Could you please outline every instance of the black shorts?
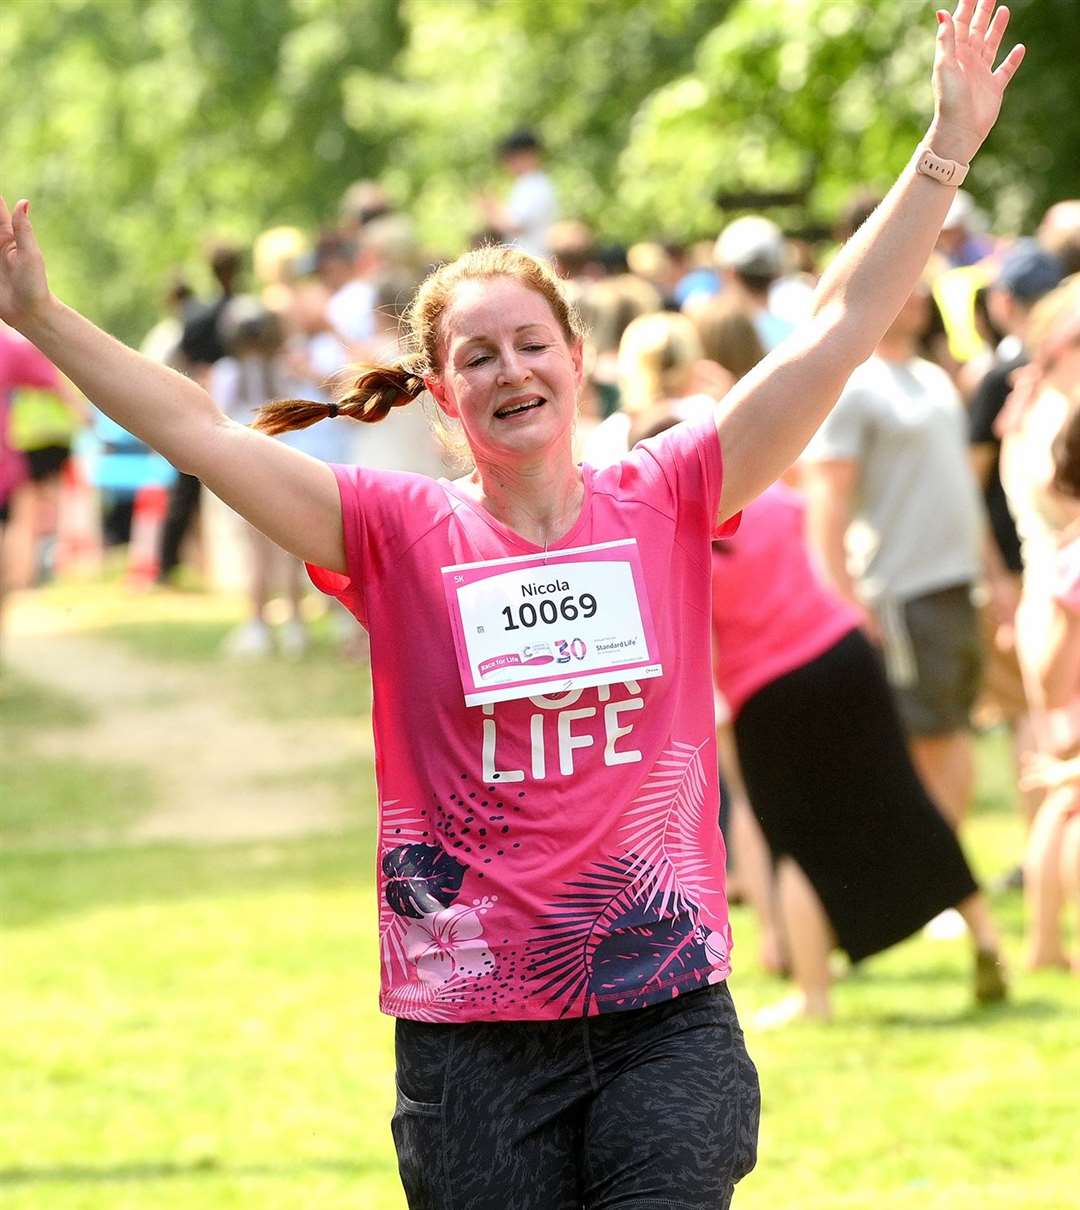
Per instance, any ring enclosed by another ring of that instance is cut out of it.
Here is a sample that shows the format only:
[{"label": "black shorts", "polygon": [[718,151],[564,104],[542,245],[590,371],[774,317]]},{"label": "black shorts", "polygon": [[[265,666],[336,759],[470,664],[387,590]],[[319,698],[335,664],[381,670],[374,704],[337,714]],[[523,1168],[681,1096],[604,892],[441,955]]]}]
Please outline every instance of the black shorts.
[{"label": "black shorts", "polygon": [[26,457],[29,473],[29,479],[34,482],[40,482],[51,478],[60,473],[71,456],[70,446],[51,445],[39,449],[26,452]]},{"label": "black shorts", "polygon": [[906,732],[915,737],[941,735],[966,729],[980,688],[983,660],[978,618],[970,584],[961,584],[922,595],[879,610],[886,669]]},{"label": "black shorts", "polygon": [[396,1025],[397,1103],[392,1125],[401,1176],[410,1210],[690,1210],[723,1210],[730,1205],[734,1184],[755,1165],[760,1102],[757,1073],[747,1053],[730,993],[722,982],[643,1009],[561,1021],[431,1024],[399,1019]]}]

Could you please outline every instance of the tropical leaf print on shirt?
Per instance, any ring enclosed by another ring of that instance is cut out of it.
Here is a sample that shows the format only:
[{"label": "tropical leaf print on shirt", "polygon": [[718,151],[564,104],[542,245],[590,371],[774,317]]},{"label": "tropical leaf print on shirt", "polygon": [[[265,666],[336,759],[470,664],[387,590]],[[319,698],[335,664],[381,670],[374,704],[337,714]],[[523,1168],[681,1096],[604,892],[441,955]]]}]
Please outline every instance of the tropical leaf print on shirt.
[{"label": "tropical leaf print on shirt", "polygon": [[627,913],[613,922],[611,933],[593,950],[589,986],[590,993],[601,1012],[640,1008],[669,997],[673,986],[679,983],[685,991],[687,981],[705,983],[710,959],[706,946],[709,935],[690,909],[655,919],[646,903],[639,902]]},{"label": "tropical leaf print on shirt", "polygon": [[[379,845],[380,863],[385,854],[404,844],[422,842],[430,837],[430,828],[423,812],[414,806],[397,799],[390,799],[380,803],[380,840]],[[380,895],[379,906],[379,922],[382,965],[392,976],[395,983],[409,978],[409,966],[403,943],[405,921],[393,909],[384,896]]]},{"label": "tropical leaf print on shirt", "polygon": [[440,846],[428,844],[410,844],[397,847],[385,853],[382,859],[382,870],[385,877],[384,893],[387,903],[396,914],[416,920],[450,906],[458,896],[466,869],[464,865]]},{"label": "tropical leaf print on shirt", "polygon": [[576,1010],[588,1012],[592,952],[609,933],[612,922],[634,909],[632,891],[636,878],[636,862],[625,857],[596,862],[569,886],[545,916],[545,922],[536,927],[538,935],[529,941],[529,978],[550,1003],[563,1002],[561,1016]]},{"label": "tropical leaf print on shirt", "polygon": [[645,893],[640,861],[630,855],[594,863],[579,879],[572,881],[547,914],[529,943],[528,979],[548,1003],[561,1003],[560,1015],[641,1007],[707,982],[715,958],[710,947],[713,935],[700,921],[695,905]]},{"label": "tropical leaf print on shirt", "polygon": [[407,922],[443,910],[455,901],[467,868],[440,846],[429,843],[432,834],[430,824],[421,809],[389,799],[380,806],[380,861],[385,881],[379,905],[382,960],[386,970],[403,980],[411,978],[412,970],[404,942]]},{"label": "tropical leaf print on shirt", "polygon": [[695,746],[674,740],[671,747],[657,760],[637,797],[628,808],[620,837],[628,853],[637,860],[639,883],[649,904],[671,901],[685,906],[703,903],[722,890],[703,843],[706,829],[716,827],[716,819],[705,819],[707,778],[716,778],[716,770],[706,768],[701,756],[708,744]]},{"label": "tropical leaf print on shirt", "polygon": [[717,776],[701,758],[710,747],[673,741],[651,770],[639,793],[626,810],[618,837],[624,852],[595,862],[568,884],[549,907],[529,943],[528,980],[549,1004],[560,1004],[560,1015],[635,1008],[661,1001],[725,976],[729,935],[714,930],[715,902],[723,899],[722,871],[715,870],[708,856],[710,831],[718,826],[709,809],[709,778]]}]

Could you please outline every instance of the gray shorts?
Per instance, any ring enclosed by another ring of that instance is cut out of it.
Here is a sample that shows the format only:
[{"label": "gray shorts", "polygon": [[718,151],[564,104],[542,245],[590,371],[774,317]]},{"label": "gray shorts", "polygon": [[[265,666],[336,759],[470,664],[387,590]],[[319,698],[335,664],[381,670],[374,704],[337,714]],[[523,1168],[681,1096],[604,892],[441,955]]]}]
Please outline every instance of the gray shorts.
[{"label": "gray shorts", "polygon": [[977,611],[972,599],[972,586],[965,583],[899,602],[881,604],[876,611],[881,629],[886,670],[906,731],[913,736],[941,735],[967,728],[980,687],[983,662]]}]

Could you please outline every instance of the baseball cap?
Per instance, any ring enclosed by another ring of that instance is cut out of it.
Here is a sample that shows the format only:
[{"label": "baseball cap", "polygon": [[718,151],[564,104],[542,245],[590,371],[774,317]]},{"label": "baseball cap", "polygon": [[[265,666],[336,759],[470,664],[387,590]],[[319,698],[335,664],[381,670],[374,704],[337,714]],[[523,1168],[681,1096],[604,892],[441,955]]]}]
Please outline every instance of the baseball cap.
[{"label": "baseball cap", "polygon": [[724,228],[717,240],[714,252],[719,266],[757,277],[776,277],[784,272],[784,238],[778,226],[767,218],[757,215],[749,215],[735,220]]},{"label": "baseball cap", "polygon": [[994,284],[1024,302],[1033,302],[1056,287],[1064,277],[1064,267],[1058,257],[1044,248],[1035,240],[1030,238],[1018,241],[1003,257]]}]

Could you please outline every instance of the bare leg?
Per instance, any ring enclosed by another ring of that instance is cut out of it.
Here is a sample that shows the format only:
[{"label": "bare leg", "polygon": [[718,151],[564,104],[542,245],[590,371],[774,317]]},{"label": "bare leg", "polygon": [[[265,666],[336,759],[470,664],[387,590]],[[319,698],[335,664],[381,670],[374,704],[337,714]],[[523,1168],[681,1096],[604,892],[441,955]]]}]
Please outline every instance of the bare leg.
[{"label": "bare leg", "polygon": [[1061,848],[1060,879],[1064,898],[1073,905],[1077,936],[1077,946],[1072,962],[1072,969],[1080,974],[1080,814],[1073,814],[1065,820]]},{"label": "bare leg", "polygon": [[291,618],[299,624],[303,624],[301,609],[305,591],[305,583],[306,575],[302,563],[294,557],[286,555],[286,586]]},{"label": "bare leg", "polygon": [[977,892],[956,905],[957,909],[967,925],[975,946],[982,951],[996,953],[1000,947],[1000,941],[998,933],[991,916],[986,898],[981,892]]},{"label": "bare leg", "polygon": [[246,526],[249,553],[248,572],[248,597],[251,619],[227,635],[222,649],[229,658],[250,658],[267,656],[273,651],[273,638],[266,616],[272,586],[276,547],[263,535],[250,526]]},{"label": "bare leg", "polygon": [[789,946],[793,976],[803,999],[803,1014],[809,1017],[826,1018],[831,1017],[829,955],[837,942],[817,894],[802,869],[791,858],[783,857],[778,864],[777,875],[781,914]]},{"label": "bare leg", "polygon": [[30,587],[33,582],[38,519],[38,485],[28,481],[15,490],[10,499],[8,532],[5,555],[8,588],[16,590]]},{"label": "bare leg", "polygon": [[767,843],[747,798],[741,794],[732,796],[731,825],[741,887],[747,901],[758,917],[761,936],[760,945],[760,959],[763,967],[768,973],[779,974],[787,967],[785,938],[776,907],[776,895],[771,856]]},{"label": "bare leg", "polygon": [[308,646],[307,630],[302,617],[301,608],[303,598],[305,574],[301,562],[281,550],[280,556],[283,561],[290,615],[279,630],[279,646],[283,654],[292,658],[298,658],[305,652]]},{"label": "bare leg", "polygon": [[[1010,728],[1017,776],[1024,765],[1028,754],[1036,752],[1037,748],[1033,725],[1030,716],[1025,714],[1016,719],[1010,724]],[[1019,800],[1024,821],[1026,834],[1030,832],[1042,799],[1042,792],[1036,789],[1019,790]]]},{"label": "bare leg", "polygon": [[1047,795],[1037,814],[1030,833],[1024,867],[1024,884],[1028,923],[1028,950],[1027,963],[1029,968],[1058,967],[1068,965],[1062,942],[1060,926],[1064,902],[1061,874],[1066,812],[1075,801],[1075,789],[1065,787]]},{"label": "bare leg", "polygon": [[931,797],[954,829],[959,828],[966,814],[974,787],[974,764],[971,738],[967,731],[955,731],[941,735],[913,737],[910,742],[911,755],[919,776]]},{"label": "bare leg", "polygon": [[988,902],[982,892],[975,892],[956,906],[968,927],[975,951],[974,988],[976,1001],[983,1004],[999,1002],[1007,997],[1006,973],[1000,950],[1000,940],[989,910]]},{"label": "bare leg", "polygon": [[733,862],[733,880],[757,916],[761,934],[760,955],[763,968],[770,973],[779,973],[785,968],[784,941],[775,903],[775,888],[771,856],[766,840],[754,815],[743,781],[732,729],[729,724],[721,724],[716,728],[720,766],[731,797],[731,812],[729,824]]}]

